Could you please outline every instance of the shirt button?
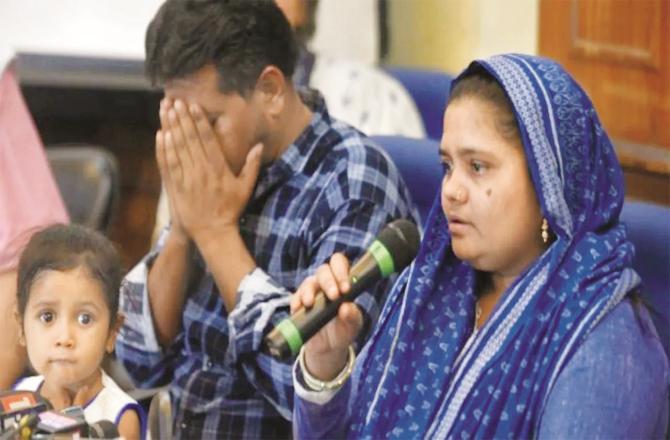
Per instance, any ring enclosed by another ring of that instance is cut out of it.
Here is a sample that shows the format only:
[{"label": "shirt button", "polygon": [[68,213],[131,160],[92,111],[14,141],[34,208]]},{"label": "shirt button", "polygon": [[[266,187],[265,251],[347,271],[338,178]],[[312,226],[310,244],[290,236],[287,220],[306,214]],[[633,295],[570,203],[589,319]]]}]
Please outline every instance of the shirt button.
[{"label": "shirt button", "polygon": [[187,425],[186,423],[181,423],[181,425],[180,425],[182,429],[184,429],[188,426]]}]

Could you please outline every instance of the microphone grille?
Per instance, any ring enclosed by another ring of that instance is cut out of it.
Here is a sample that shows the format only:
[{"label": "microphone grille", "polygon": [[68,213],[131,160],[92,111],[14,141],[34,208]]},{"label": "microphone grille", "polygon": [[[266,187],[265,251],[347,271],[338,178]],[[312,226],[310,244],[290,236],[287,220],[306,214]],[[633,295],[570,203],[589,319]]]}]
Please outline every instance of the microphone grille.
[{"label": "microphone grille", "polygon": [[400,271],[414,259],[418,251],[419,247],[420,239],[418,230],[415,224],[408,220],[404,219],[398,219],[388,224],[378,235],[377,240],[383,244],[391,255],[393,259],[395,270]]}]

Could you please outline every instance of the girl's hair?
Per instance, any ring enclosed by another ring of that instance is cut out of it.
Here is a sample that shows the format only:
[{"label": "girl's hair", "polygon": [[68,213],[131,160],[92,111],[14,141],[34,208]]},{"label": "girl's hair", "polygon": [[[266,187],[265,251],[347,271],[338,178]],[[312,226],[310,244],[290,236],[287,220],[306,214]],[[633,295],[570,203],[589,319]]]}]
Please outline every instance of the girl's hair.
[{"label": "girl's hair", "polygon": [[23,316],[29,299],[31,288],[34,282],[41,273],[48,270],[66,271],[80,267],[86,270],[91,277],[99,282],[102,288],[110,314],[110,326],[114,324],[118,310],[119,292],[122,276],[122,267],[119,256],[111,242],[98,232],[79,225],[53,225],[34,234],[21,255],[18,268],[17,295],[19,314]]},{"label": "girl's hair", "polygon": [[449,99],[449,103],[464,97],[477,98],[494,106],[497,111],[496,113],[497,117],[495,123],[500,134],[506,139],[520,139],[520,134],[517,122],[511,102],[499,83],[482,67],[476,64],[471,66],[461,79],[453,86]]}]

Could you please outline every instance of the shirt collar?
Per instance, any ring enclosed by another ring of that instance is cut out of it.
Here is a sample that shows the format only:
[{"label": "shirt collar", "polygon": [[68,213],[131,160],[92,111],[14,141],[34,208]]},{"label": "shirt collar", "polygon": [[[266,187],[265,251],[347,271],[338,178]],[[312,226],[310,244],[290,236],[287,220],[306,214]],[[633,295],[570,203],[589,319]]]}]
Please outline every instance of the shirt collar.
[{"label": "shirt collar", "polygon": [[302,132],[286,149],[279,158],[262,169],[258,179],[254,197],[258,197],[270,188],[294,175],[299,174],[304,168],[308,161],[318,154],[321,136],[329,129],[331,122],[324,99],[318,91],[310,89],[299,89],[298,93],[302,101],[313,113],[310,123]]}]

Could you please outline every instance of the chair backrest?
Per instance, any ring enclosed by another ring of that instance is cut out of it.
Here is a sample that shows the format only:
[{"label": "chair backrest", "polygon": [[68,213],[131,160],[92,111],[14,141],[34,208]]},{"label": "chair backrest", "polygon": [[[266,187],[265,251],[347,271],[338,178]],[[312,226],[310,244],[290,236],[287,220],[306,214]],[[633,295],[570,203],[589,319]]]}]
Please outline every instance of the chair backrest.
[{"label": "chair backrest", "polygon": [[170,395],[168,389],[162,389],[153,396],[150,404],[148,416],[148,430],[151,439],[172,439],[172,425],[173,421],[172,416],[172,408]]},{"label": "chair backrest", "polygon": [[441,138],[443,129],[443,118],[452,79],[452,76],[440,71],[409,68],[387,67],[384,69],[402,84],[406,88],[413,99],[421,115],[427,134],[429,138],[438,140]]},{"label": "chair backrest", "polygon": [[407,138],[398,136],[372,136],[373,140],[386,151],[398,169],[411,194],[413,200],[418,209],[424,225],[430,209],[436,196],[439,191],[443,175],[442,168],[439,163],[439,144],[436,140]]},{"label": "chair backrest", "polygon": [[93,146],[65,145],[56,145],[46,149],[48,159],[72,222],[84,225],[103,232],[107,233],[117,206],[119,197],[118,166],[115,157],[108,151],[101,147]]},{"label": "chair backrest", "polygon": [[626,201],[622,210],[621,219],[628,227],[628,236],[635,246],[635,254],[633,265],[642,280],[641,295],[645,303],[650,306],[652,318],[669,359],[670,357],[670,208],[646,202]]}]

